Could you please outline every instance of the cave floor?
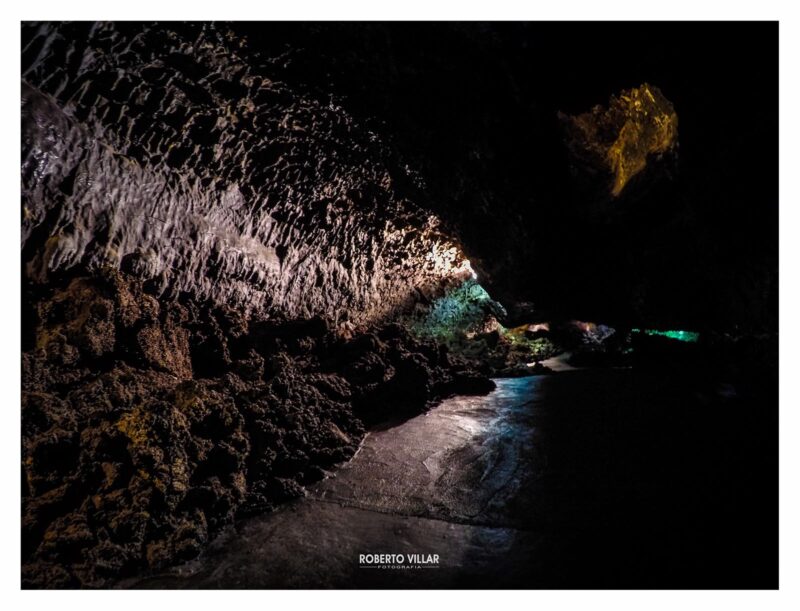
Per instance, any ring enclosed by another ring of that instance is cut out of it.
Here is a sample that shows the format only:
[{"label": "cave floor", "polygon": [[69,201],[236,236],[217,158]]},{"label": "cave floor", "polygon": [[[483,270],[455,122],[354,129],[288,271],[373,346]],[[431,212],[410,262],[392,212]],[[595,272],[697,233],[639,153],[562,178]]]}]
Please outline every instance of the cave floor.
[{"label": "cave floor", "polygon": [[[445,401],[426,414],[370,432],[357,455],[330,477],[309,488],[307,496],[272,513],[240,522],[235,529],[216,539],[199,559],[164,573],[126,581],[121,587],[148,588],[677,588],[758,588],[777,587],[777,424],[770,404],[757,409],[746,401],[703,392],[668,375],[624,370],[579,370],[544,376],[497,380],[497,390],[485,397],[456,397]],[[360,554],[404,554],[402,565],[360,565]],[[409,554],[439,555],[438,565],[409,562]]]}]

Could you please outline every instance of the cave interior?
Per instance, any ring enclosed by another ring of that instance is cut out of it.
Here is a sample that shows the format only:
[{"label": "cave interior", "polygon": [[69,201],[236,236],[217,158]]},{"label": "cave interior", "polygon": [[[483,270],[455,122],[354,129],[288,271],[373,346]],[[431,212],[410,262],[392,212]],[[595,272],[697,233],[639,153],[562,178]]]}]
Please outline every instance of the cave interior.
[{"label": "cave interior", "polygon": [[[287,23],[23,22],[21,58],[22,506],[22,585],[27,588],[188,587],[775,587],[777,583],[778,148],[777,23]],[[274,566],[316,537],[318,528],[355,555],[393,546],[440,554],[440,572],[353,570],[351,555],[317,572],[300,566],[290,579]],[[417,520],[402,545],[391,538],[398,526],[386,516]],[[459,534],[426,548],[438,532],[432,519],[453,525]],[[208,568],[222,561],[237,564],[241,581]],[[423,500],[390,501],[374,482],[395,481],[394,496]],[[349,530],[372,533],[369,539],[339,539]],[[174,567],[207,562],[188,577]],[[321,498],[337,498],[344,509],[335,513]]]}]

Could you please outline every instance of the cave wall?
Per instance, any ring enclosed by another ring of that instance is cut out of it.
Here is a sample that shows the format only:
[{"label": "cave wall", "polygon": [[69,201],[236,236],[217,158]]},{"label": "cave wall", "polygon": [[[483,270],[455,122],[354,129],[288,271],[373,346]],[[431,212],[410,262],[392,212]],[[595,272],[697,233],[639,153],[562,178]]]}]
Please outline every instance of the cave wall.
[{"label": "cave wall", "polygon": [[[122,577],[190,558],[238,516],[272,508],[354,453],[369,423],[416,413],[451,393],[487,393],[494,385],[445,345],[455,329],[482,336],[476,358],[500,372],[519,345],[541,341],[525,325],[498,334],[497,317],[509,326],[556,316],[650,328],[777,329],[776,183],[769,153],[773,139],[769,69],[753,74],[771,47],[722,59],[694,29],[684,45],[647,45],[654,32],[633,23],[620,38],[571,24],[561,37],[551,24],[259,24],[25,23],[22,27],[22,227],[23,340],[22,369],[23,583],[28,587],[105,586]],[[648,81],[660,87],[680,118],[680,143],[666,165],[647,162],[616,198],[574,175],[557,111],[578,116],[620,91]],[[723,86],[736,70],[751,80],[732,92]]]},{"label": "cave wall", "polygon": [[[398,157],[421,172],[431,209],[455,227],[483,287],[508,310],[510,325],[559,316],[626,326],[711,330],[730,334],[777,331],[778,259],[777,23],[590,22],[412,23],[238,23],[231,26],[249,40],[241,50],[299,90],[323,92],[390,138]],[[673,163],[656,165],[635,177],[616,199],[575,177],[569,142],[558,113],[575,116],[609,104],[610,97],[645,83],[658,87],[677,113],[680,135]]]},{"label": "cave wall", "polygon": [[214,307],[185,297],[177,302],[154,298],[135,277],[106,267],[93,275],[86,272],[26,288],[26,307],[32,311],[24,324],[31,337],[22,354],[22,583],[25,588],[107,587],[126,577],[196,557],[212,539],[238,518],[265,511],[304,494],[304,486],[320,479],[356,452],[369,424],[416,415],[451,394],[483,394],[495,388],[490,380],[473,374],[438,344],[414,341],[400,325],[389,325],[347,340],[331,333],[322,318],[284,322],[248,317],[231,307]]},{"label": "cave wall", "polygon": [[[295,314],[321,313],[328,320],[368,322],[393,314],[440,287],[442,254],[455,242],[456,269],[468,257],[487,291],[507,308],[510,324],[557,316],[628,326],[707,329],[728,332],[773,332],[777,327],[777,41],[775,24],[537,23],[253,23],[221,24],[23,24],[23,79],[119,154],[132,159],[182,191],[200,190],[191,200],[242,202],[240,212],[225,208],[207,216],[220,223],[219,236],[191,240],[188,255],[173,243],[149,250],[150,238],[125,236],[126,252],[110,257],[115,264],[129,254],[128,264],[168,293],[187,289],[219,294],[217,298]],[[576,116],[643,82],[658,87],[673,106],[682,127],[673,165],[639,175],[615,201],[575,179],[568,140],[558,113]],[[66,236],[57,258],[74,261],[72,224],[64,217],[38,237]],[[169,266],[195,270],[182,279]],[[179,222],[193,232],[195,223],[183,215]],[[48,188],[59,198],[59,177]],[[196,205],[202,217],[212,202]],[[267,248],[254,256],[255,241]],[[384,237],[374,228],[388,222]],[[45,218],[39,204],[34,220]]]},{"label": "cave wall", "polygon": [[106,266],[124,269],[144,279],[156,294],[170,297],[185,293],[220,304],[291,318],[318,315],[345,331],[374,324],[470,275],[458,242],[447,233],[438,218],[407,197],[402,185],[415,180],[410,170],[398,166],[378,135],[364,128],[340,106],[303,95],[257,71],[237,55],[238,40],[222,26],[69,23],[23,25],[22,243],[25,272],[34,281],[45,282],[49,274],[77,267],[96,269]]},{"label": "cave wall", "polygon": [[415,186],[420,177],[397,159],[392,148],[337,103],[270,78],[268,67],[251,64],[238,54],[242,41],[223,25],[107,23],[25,24],[23,30],[22,73],[21,229],[23,306],[22,385],[22,583],[25,588],[108,587],[125,577],[193,558],[235,518],[267,510],[296,496],[356,451],[370,423],[417,414],[449,394],[488,393],[495,385],[435,343],[416,341],[402,326],[383,323],[473,277],[456,235],[431,211]]}]

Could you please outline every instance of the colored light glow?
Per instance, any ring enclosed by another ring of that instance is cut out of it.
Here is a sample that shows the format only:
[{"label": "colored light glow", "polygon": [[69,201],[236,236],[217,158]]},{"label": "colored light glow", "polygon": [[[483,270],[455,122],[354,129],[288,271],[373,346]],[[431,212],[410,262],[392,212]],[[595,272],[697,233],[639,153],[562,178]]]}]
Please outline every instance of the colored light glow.
[{"label": "colored light glow", "polygon": [[474,330],[479,327],[489,313],[502,306],[494,303],[488,293],[474,280],[469,278],[432,303],[423,317],[411,321],[409,328],[414,334],[428,339],[433,338],[439,341],[447,341],[462,333]]},{"label": "colored light glow", "polygon": [[643,333],[650,336],[660,336],[679,341],[693,343],[697,342],[699,338],[699,333],[697,332],[681,330],[665,330],[643,329],[634,328],[630,330],[634,333]]}]

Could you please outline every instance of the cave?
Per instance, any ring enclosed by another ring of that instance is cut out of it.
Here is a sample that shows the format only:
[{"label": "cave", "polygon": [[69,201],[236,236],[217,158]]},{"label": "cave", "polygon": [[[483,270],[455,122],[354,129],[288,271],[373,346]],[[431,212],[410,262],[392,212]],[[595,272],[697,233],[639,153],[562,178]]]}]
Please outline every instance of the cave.
[{"label": "cave", "polygon": [[777,588],[778,582],[778,22],[21,22],[21,582],[24,589],[448,588],[603,589]]}]

